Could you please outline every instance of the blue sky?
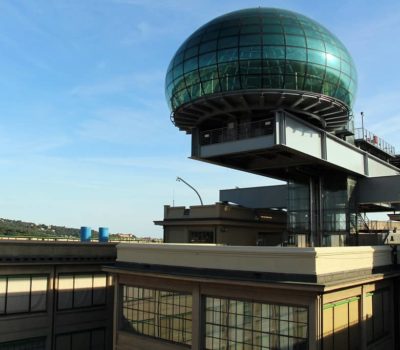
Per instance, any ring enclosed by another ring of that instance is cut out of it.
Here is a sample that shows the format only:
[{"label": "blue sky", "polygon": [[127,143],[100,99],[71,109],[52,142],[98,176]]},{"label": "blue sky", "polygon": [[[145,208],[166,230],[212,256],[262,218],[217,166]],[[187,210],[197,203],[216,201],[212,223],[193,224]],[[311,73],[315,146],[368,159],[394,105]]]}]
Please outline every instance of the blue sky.
[{"label": "blue sky", "polygon": [[205,202],[212,203],[218,200],[218,189],[272,184],[276,181],[190,160],[190,138],[171,125],[164,95],[164,77],[169,61],[181,43],[197,28],[218,15],[241,8],[260,6],[285,8],[299,12],[320,22],[338,36],[350,51],[358,68],[359,86],[354,111],[357,123],[360,110],[365,112],[365,126],[400,150],[400,75],[398,67],[400,28],[400,1],[323,1],[299,0],[293,1],[179,0],[48,0],[22,1],[0,0],[0,217],[75,227],[85,225],[93,227],[108,226],[111,232],[132,232],[140,236],[161,236],[161,228],[154,226],[152,221],[163,217],[163,204],[188,205],[198,203],[194,192],[175,180],[179,175],[199,190]]}]

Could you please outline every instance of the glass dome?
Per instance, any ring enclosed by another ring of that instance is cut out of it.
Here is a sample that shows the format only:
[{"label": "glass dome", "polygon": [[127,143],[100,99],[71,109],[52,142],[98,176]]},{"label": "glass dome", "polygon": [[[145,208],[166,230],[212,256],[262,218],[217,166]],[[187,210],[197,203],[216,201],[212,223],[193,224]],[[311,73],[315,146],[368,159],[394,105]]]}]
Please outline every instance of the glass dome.
[{"label": "glass dome", "polygon": [[285,10],[268,8],[256,8],[237,11],[216,18],[195,31],[180,47],[170,63],[166,78],[166,95],[171,111],[174,112],[182,106],[211,95],[246,90],[285,90],[310,92],[328,96],[345,104],[348,108],[352,107],[357,84],[357,74],[352,58],[342,43],[331,33],[315,21],[297,13]]}]

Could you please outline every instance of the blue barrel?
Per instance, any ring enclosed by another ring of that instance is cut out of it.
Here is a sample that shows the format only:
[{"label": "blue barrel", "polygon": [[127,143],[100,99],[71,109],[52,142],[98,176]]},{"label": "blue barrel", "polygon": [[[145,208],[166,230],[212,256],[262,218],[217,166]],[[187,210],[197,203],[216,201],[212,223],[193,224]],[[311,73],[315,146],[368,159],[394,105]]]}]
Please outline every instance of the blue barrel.
[{"label": "blue barrel", "polygon": [[89,227],[82,226],[80,230],[80,238],[81,242],[90,242],[91,238],[91,228]]},{"label": "blue barrel", "polygon": [[108,242],[109,238],[109,229],[105,227],[100,227],[99,230],[99,242]]}]

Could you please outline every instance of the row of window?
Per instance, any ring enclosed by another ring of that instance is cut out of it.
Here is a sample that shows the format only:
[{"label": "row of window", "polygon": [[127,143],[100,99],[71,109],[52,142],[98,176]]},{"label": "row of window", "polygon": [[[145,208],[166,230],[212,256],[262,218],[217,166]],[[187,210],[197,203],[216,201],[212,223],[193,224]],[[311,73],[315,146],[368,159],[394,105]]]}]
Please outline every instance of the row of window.
[{"label": "row of window", "polygon": [[[308,349],[308,309],[303,307],[262,303],[258,302],[205,296],[203,304],[205,321],[203,332],[204,333],[204,349]],[[192,324],[192,295],[188,293],[173,292],[154,289],[149,289],[123,285],[122,290],[122,329],[135,333],[149,336],[191,346]]]},{"label": "row of window", "polygon": [[[49,275],[16,275],[12,276],[0,276],[0,316],[14,314],[40,312],[46,311],[47,305],[47,296],[49,280]],[[106,304],[106,290],[107,282],[105,273],[78,273],[76,274],[62,274],[58,275],[57,295],[57,306],[58,310],[62,310],[87,307],[102,305]]]},{"label": "row of window", "polygon": [[[95,329],[76,332],[56,335],[55,340],[55,350],[105,350],[105,328],[98,328],[100,329]],[[0,350],[46,350],[46,337],[37,337],[35,338],[30,338],[7,342],[0,343]]]}]

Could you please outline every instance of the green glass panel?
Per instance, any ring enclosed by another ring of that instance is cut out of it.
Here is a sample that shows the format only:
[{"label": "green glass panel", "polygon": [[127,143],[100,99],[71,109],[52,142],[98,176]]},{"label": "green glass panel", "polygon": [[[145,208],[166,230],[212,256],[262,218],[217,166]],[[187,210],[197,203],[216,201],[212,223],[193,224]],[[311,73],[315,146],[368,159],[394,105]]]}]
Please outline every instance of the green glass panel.
[{"label": "green glass panel", "polygon": [[320,79],[323,79],[325,75],[325,66],[313,64],[308,64],[307,67],[307,75],[311,77],[316,77]]},{"label": "green glass panel", "polygon": [[264,34],[263,37],[263,45],[284,45],[284,35],[282,34]]},{"label": "green glass panel", "polygon": [[336,84],[332,84],[328,82],[325,81],[323,84],[322,91],[323,94],[330,96],[335,96],[336,91],[337,87],[337,85]]},{"label": "green glass panel", "polygon": [[286,59],[291,60],[306,61],[307,57],[307,53],[305,48],[290,47],[286,47]]},{"label": "green glass panel", "polygon": [[259,35],[241,35],[240,38],[240,46],[248,46],[261,45],[261,36]]},{"label": "green glass panel", "polygon": [[341,61],[338,57],[331,54],[332,53],[327,53],[326,56],[326,63],[328,67],[338,70],[340,70],[341,66]]},{"label": "green glass panel", "polygon": [[211,51],[215,51],[217,48],[217,41],[215,40],[212,41],[204,42],[201,44],[200,45],[199,52],[200,54]]},{"label": "green glass panel", "polygon": [[286,34],[303,35],[304,35],[304,32],[302,28],[300,27],[295,26],[292,26],[288,27],[284,27],[284,30]]},{"label": "green glass panel", "polygon": [[255,46],[251,47],[241,47],[240,50],[239,54],[240,54],[239,58],[242,60],[249,59],[261,59],[262,53],[262,47],[260,46]]},{"label": "green glass panel", "polygon": [[305,75],[306,73],[307,65],[305,62],[295,61],[287,61],[286,66],[286,74],[294,74],[296,73],[301,75]]},{"label": "green glass panel", "polygon": [[223,62],[227,62],[235,60],[239,59],[238,58],[238,50],[237,48],[233,48],[231,49],[219,50],[218,53],[218,61],[219,63]]},{"label": "green glass panel", "polygon": [[181,64],[183,62],[183,58],[184,54],[183,52],[184,51],[180,52],[175,56],[174,61],[174,66]]},{"label": "green glass panel", "polygon": [[184,62],[184,73],[190,72],[191,71],[195,69],[197,69],[198,65],[198,58],[196,57],[189,59],[185,61]]},{"label": "green glass panel", "polygon": [[283,31],[283,27],[280,25],[268,24],[264,24],[262,27],[264,33],[282,33]]},{"label": "green glass panel", "polygon": [[263,49],[263,54],[264,58],[271,59],[285,59],[285,49],[284,47],[276,46],[264,46]]},{"label": "green glass panel", "polygon": [[304,90],[309,91],[320,93],[322,88],[322,80],[320,79],[318,79],[307,76],[304,83]]},{"label": "green glass panel", "polygon": [[326,67],[326,74],[325,79],[328,83],[336,85],[338,81],[340,75],[340,71],[333,69],[329,67]]},{"label": "green glass panel", "polygon": [[312,50],[307,50],[308,56],[308,62],[313,63],[324,65],[325,65],[326,61],[326,55],[324,52]]},{"label": "green glass panel", "polygon": [[318,39],[312,38],[307,38],[307,46],[309,49],[313,49],[323,51],[325,51],[325,45],[323,41]]},{"label": "green glass panel", "polygon": [[216,64],[217,60],[216,56],[216,52],[214,51],[215,52],[210,52],[199,56],[199,67],[203,67]]},{"label": "green glass panel", "polygon": [[218,48],[220,49],[236,47],[238,46],[238,37],[228,37],[224,38],[220,38],[218,42]]},{"label": "green glass panel", "polygon": [[196,84],[195,84],[188,87],[189,93],[191,97],[191,99],[194,99],[200,97],[202,93],[201,87],[200,83]]},{"label": "green glass panel", "polygon": [[166,78],[166,85],[172,84],[171,83],[173,79],[173,74],[172,70],[170,71],[168,71]]},{"label": "green glass panel", "polygon": [[302,36],[286,35],[286,45],[292,46],[305,47],[306,47],[306,42],[304,37]]},{"label": "green glass panel", "polygon": [[185,80],[183,76],[179,77],[173,82],[174,86],[174,90],[177,91],[183,89],[185,86]]},{"label": "green glass panel", "polygon": [[285,61],[283,60],[268,60],[263,66],[263,73],[264,75],[269,74],[275,75],[282,74],[283,76],[285,69]]},{"label": "green glass panel", "polygon": [[304,33],[307,38],[315,38],[319,39],[321,38],[321,34],[317,31],[316,31],[313,29],[304,29]]},{"label": "green glass panel", "polygon": [[185,75],[185,82],[187,86],[192,85],[199,82],[200,81],[200,77],[198,71],[196,70]]},{"label": "green glass panel", "polygon": [[343,73],[349,76],[351,75],[351,69],[350,64],[342,60],[341,63],[341,69],[342,73]]}]

